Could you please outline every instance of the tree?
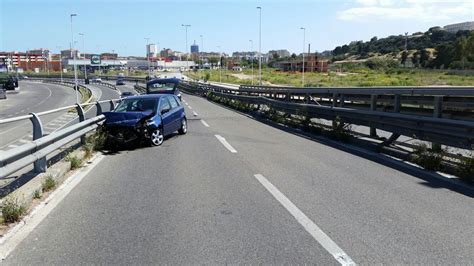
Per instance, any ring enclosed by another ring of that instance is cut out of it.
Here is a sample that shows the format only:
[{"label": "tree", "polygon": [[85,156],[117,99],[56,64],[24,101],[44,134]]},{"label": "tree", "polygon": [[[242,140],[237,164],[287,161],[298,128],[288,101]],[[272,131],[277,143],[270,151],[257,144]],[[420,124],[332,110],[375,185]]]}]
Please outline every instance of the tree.
[{"label": "tree", "polygon": [[454,58],[453,45],[449,44],[441,44],[437,46],[436,47],[436,56],[433,62],[434,67],[439,68],[446,68],[450,65]]}]

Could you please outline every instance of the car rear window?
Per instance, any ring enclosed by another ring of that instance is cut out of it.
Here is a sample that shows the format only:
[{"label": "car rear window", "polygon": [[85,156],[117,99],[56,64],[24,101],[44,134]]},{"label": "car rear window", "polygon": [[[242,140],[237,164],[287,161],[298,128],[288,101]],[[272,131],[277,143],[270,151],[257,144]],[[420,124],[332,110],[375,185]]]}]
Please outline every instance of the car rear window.
[{"label": "car rear window", "polygon": [[164,84],[159,83],[156,83],[148,85],[148,90],[151,92],[170,91],[173,91],[175,87],[175,83],[162,83]]},{"label": "car rear window", "polygon": [[138,112],[151,111],[155,110],[156,103],[156,99],[125,99],[119,104],[115,110],[115,112]]}]

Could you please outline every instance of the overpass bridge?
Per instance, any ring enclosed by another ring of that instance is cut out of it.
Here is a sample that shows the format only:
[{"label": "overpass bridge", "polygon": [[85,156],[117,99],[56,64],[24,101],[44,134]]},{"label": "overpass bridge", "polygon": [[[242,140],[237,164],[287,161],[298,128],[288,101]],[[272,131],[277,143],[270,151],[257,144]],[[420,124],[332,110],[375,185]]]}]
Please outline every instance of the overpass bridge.
[{"label": "overpass bridge", "polygon": [[[6,264],[86,264],[90,263],[125,264],[265,263],[278,264],[372,264],[376,263],[405,264],[470,264],[474,258],[474,233],[472,225],[474,211],[472,187],[444,179],[437,174],[392,159],[401,148],[404,136],[461,150],[472,150],[473,137],[472,106],[473,88],[461,88],[451,91],[425,92],[423,96],[393,88],[374,98],[372,91],[361,91],[295,90],[255,87],[242,87],[235,89],[206,84],[183,83],[183,102],[189,121],[189,133],[184,136],[172,135],[158,148],[147,147],[98,155],[59,190],[57,197],[50,200],[51,212],[39,213],[44,219],[31,218],[31,224],[37,223],[36,228],[22,237],[0,243],[0,252]],[[386,138],[371,141],[379,150],[363,149],[354,142],[348,144],[292,127],[290,122],[302,116],[331,121],[336,117],[370,130],[358,139],[370,138],[371,133],[388,134]],[[45,148],[55,146],[61,139],[73,135],[77,140],[86,128],[93,129],[102,119],[98,110],[93,110],[94,116],[76,124],[76,128],[54,140],[50,135],[34,140],[35,146],[17,158],[5,159],[5,153],[1,154],[1,171],[31,155],[41,158],[46,155]],[[460,111],[452,106],[463,101],[468,111]],[[262,114],[285,117],[276,123]],[[415,100],[433,108],[413,108]],[[109,100],[99,104],[104,111],[111,105]],[[49,137],[49,142],[42,146],[41,140]]]}]

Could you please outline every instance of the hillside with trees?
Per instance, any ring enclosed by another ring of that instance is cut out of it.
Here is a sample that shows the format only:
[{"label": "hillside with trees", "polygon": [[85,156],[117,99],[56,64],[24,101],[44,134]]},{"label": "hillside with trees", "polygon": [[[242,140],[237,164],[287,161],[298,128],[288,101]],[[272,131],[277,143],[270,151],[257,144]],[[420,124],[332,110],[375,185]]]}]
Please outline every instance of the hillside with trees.
[{"label": "hillside with trees", "polygon": [[[375,36],[369,41],[365,42],[361,41],[355,41],[348,44],[336,47],[332,52],[332,62],[344,60],[364,60],[369,68],[375,67],[383,61],[389,61],[384,63],[387,66],[401,65],[426,68],[451,69],[474,69],[474,31],[459,31],[456,33],[447,32],[439,27],[433,27],[424,33],[420,32],[407,36],[401,35],[388,37],[379,39]],[[405,42],[407,47],[407,51],[405,51]]]}]

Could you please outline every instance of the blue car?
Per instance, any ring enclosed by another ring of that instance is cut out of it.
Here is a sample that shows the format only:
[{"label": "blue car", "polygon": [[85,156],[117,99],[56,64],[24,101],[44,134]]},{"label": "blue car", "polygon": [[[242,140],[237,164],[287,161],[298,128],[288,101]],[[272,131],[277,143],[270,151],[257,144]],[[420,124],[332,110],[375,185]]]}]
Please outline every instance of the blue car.
[{"label": "blue car", "polygon": [[124,146],[128,146],[135,144],[144,140],[153,146],[158,146],[162,144],[165,136],[170,134],[176,131],[180,134],[187,134],[187,122],[184,109],[176,95],[168,94],[152,94],[150,95],[143,95],[124,98],[112,112],[104,112],[106,119],[104,125],[109,141]]},{"label": "blue car", "polygon": [[154,93],[163,94],[172,94],[176,95],[181,101],[181,94],[178,88],[178,87],[180,80],[176,78],[161,78],[157,79],[154,79],[150,81],[147,82],[146,87],[146,93],[149,94],[156,94]]}]

